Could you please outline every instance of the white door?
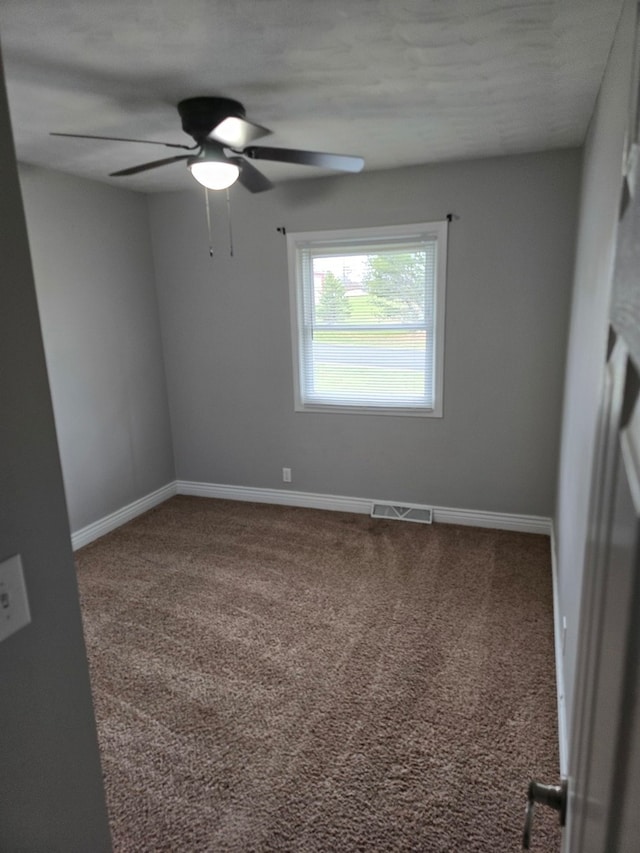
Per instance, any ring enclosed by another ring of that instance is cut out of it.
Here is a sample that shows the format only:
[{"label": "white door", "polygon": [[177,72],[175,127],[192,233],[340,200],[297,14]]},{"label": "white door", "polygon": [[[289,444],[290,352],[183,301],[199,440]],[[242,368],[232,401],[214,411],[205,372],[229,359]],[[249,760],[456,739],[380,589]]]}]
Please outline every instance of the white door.
[{"label": "white door", "polygon": [[622,336],[617,336],[607,368],[607,406],[601,432],[600,487],[595,491],[596,507],[593,519],[589,569],[585,581],[579,665],[577,703],[570,763],[569,792],[564,849],[572,853],[628,853],[640,851],[640,728],[640,405],[638,401],[640,359],[633,358]]},{"label": "white door", "polygon": [[[560,787],[537,789],[538,799],[566,809],[566,826],[563,838],[564,853],[639,853],[640,849],[640,142],[638,131],[638,67],[639,41],[636,33],[636,72],[630,99],[630,137],[621,194],[608,348],[600,410],[588,543],[581,610],[575,709],[565,804]],[[535,851],[535,825],[532,830],[531,849]]]}]

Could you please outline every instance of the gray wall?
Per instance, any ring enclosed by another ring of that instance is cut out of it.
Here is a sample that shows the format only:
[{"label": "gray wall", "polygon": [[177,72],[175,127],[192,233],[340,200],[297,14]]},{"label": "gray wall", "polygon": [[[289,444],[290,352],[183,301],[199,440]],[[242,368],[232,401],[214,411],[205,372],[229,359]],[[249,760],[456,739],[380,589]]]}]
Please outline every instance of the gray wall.
[{"label": "gray wall", "polygon": [[595,434],[606,348],[615,230],[621,185],[621,169],[632,60],[635,2],[627,2],[614,44],[586,141],[574,289],[568,350],[556,521],[560,611],[567,620],[564,661],[567,720],[571,726],[580,604]]},{"label": "gray wall", "polygon": [[22,556],[33,623],[0,643],[0,848],[4,851],[47,851],[65,853],[99,853],[110,849],[109,837],[65,502],[28,246],[2,74],[0,69],[0,282],[0,561],[18,552]]},{"label": "gray wall", "polygon": [[66,491],[71,527],[74,532],[173,480],[175,476],[146,202],[142,195],[55,172],[21,166],[21,181]]},{"label": "gray wall", "polygon": [[[441,506],[551,516],[554,504],[563,372],[573,261],[580,160],[578,151],[566,151],[410,168],[352,176],[296,181],[255,197],[236,186],[232,191],[235,257],[229,259],[223,194],[212,194],[216,257],[209,261],[203,196],[197,191],[149,196],[149,204],[178,478],[226,484],[282,488],[281,467],[293,468],[293,490],[430,503]],[[460,217],[450,228],[443,419],[353,415],[294,413],[286,251],[286,243],[275,227],[283,225],[290,231],[391,224],[443,219],[450,210]]]}]

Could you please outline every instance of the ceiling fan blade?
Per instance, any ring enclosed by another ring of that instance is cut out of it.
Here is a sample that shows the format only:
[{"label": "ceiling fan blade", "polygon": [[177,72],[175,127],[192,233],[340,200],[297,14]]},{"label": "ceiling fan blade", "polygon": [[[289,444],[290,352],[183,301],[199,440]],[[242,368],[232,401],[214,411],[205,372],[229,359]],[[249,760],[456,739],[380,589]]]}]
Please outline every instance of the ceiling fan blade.
[{"label": "ceiling fan blade", "polygon": [[209,138],[213,138],[223,144],[235,149],[242,149],[255,140],[263,137],[272,133],[269,129],[249,121],[246,118],[238,116],[228,116],[216,125],[209,133]]},{"label": "ceiling fan blade", "polygon": [[49,135],[74,138],[113,141],[129,142],[146,144],[161,145],[167,147],[179,148],[187,150],[194,150],[199,147],[197,143],[192,146],[157,141],[115,137],[68,133],[56,132],[51,132]]},{"label": "ceiling fan blade", "polygon": [[248,190],[253,193],[259,193],[270,189],[274,186],[270,180],[250,163],[240,157],[229,157],[228,160],[236,164],[240,170],[238,181],[241,184]]},{"label": "ceiling fan blade", "polygon": [[354,172],[360,172],[365,164],[363,158],[355,156],[291,149],[256,146],[252,146],[245,149],[242,153],[252,159],[259,159],[313,166],[343,171]]},{"label": "ceiling fan blade", "polygon": [[176,162],[191,159],[191,155],[178,155],[169,158],[153,161],[137,166],[132,167],[112,173],[108,176],[124,176],[136,174],[144,171],[153,169]]}]

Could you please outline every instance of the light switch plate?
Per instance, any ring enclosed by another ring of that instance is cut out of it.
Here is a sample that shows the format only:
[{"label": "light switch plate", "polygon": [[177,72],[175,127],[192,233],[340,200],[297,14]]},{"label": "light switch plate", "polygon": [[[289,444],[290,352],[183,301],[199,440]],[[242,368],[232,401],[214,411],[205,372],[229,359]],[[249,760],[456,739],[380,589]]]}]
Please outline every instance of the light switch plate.
[{"label": "light switch plate", "polygon": [[29,624],[31,620],[21,559],[20,555],[15,555],[0,563],[0,642],[21,628]]}]

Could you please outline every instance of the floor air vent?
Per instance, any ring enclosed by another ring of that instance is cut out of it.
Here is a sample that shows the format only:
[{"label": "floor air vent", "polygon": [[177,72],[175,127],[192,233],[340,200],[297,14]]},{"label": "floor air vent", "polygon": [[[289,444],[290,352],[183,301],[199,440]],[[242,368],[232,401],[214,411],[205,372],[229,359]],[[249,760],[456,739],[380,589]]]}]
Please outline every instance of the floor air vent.
[{"label": "floor air vent", "polygon": [[371,517],[381,519],[391,519],[415,522],[428,524],[432,522],[432,509],[426,506],[407,504],[398,504],[382,502],[375,502],[372,506]]}]

